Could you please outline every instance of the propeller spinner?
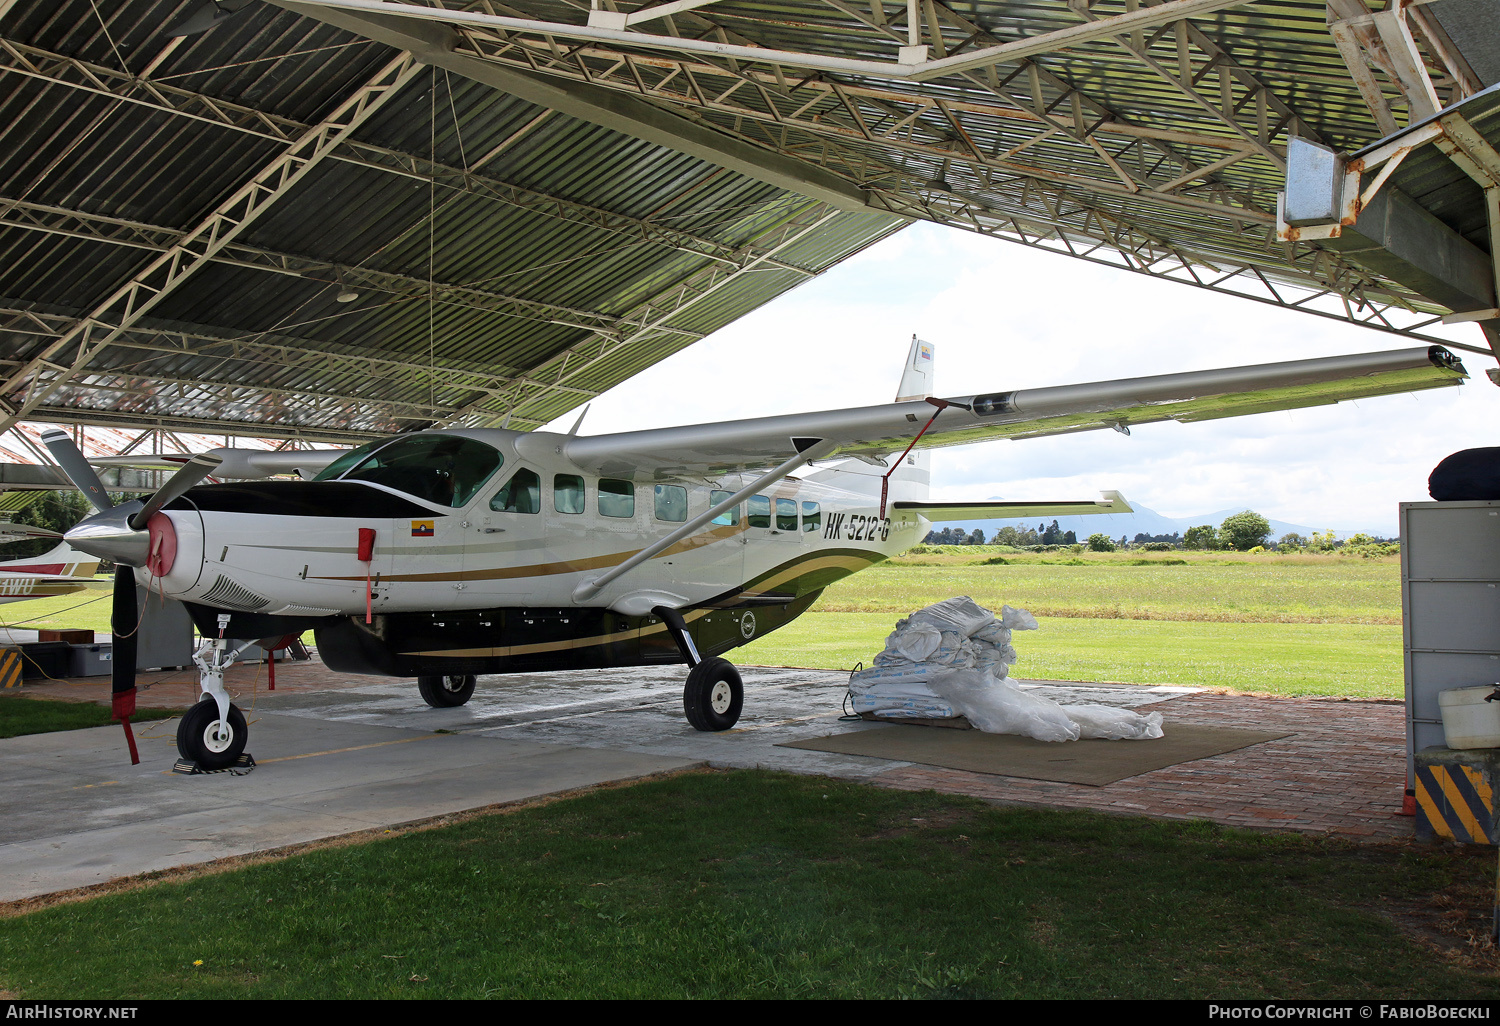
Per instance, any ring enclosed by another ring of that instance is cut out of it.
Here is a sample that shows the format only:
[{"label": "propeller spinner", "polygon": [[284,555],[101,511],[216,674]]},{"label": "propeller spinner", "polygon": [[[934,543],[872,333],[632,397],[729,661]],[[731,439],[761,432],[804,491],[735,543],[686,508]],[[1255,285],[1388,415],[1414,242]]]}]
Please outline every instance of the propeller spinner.
[{"label": "propeller spinner", "polygon": [[101,482],[85,458],[65,432],[53,428],[43,433],[42,440],[63,471],[99,512],[81,521],[64,535],[71,547],[129,567],[146,565],[150,546],[148,524],[154,514],[203,480],[222,462],[221,457],[205,454],[195,455],[146,501],[133,500],[116,506],[110,501]]}]

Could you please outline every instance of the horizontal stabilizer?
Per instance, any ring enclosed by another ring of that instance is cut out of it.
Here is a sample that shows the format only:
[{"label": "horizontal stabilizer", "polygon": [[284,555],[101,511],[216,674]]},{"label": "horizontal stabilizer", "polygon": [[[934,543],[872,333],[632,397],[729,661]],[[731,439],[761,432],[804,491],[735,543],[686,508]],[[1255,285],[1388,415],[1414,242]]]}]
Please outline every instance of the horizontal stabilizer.
[{"label": "horizontal stabilizer", "polygon": [[1100,501],[994,501],[962,503],[899,501],[891,504],[896,511],[916,513],[931,522],[964,521],[990,519],[1029,519],[1035,517],[1051,517],[1096,514],[1131,513],[1133,509],[1118,491],[1104,491]]}]

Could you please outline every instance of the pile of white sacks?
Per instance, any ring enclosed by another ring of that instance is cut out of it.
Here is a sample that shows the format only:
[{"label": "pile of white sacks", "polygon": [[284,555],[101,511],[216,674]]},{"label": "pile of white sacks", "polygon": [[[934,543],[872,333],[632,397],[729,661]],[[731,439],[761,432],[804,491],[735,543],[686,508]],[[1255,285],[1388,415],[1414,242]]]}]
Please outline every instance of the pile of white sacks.
[{"label": "pile of white sacks", "polygon": [[1006,678],[1018,655],[1010,643],[1014,631],[1038,629],[1037,621],[1029,612],[1004,605],[999,619],[965,595],[931,605],[899,621],[871,668],[853,673],[849,684],[855,711],[890,719],[938,719],[963,716],[975,727],[986,732],[1024,735],[1043,741],[1070,741],[1082,738],[1143,739],[1163,737],[1161,713],[1142,715],[1129,710],[1094,704],[1063,705],[1017,687]]}]

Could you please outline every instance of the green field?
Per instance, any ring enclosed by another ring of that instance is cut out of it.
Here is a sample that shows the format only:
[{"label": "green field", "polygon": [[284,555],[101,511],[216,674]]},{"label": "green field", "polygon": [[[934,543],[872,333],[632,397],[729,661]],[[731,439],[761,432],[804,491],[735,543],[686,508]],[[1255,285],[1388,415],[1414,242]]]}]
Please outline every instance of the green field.
[{"label": "green field", "polygon": [[84,590],[51,598],[27,600],[0,605],[0,627],[15,627],[28,630],[51,629],[90,629],[103,633],[110,632],[111,580],[107,578],[97,578]]},{"label": "green field", "polygon": [[[1229,553],[1057,553],[1038,555],[982,546],[952,548],[901,557],[830,586],[808,615],[731,655],[739,663],[846,669],[872,661],[897,619],[927,604],[962,594],[997,612],[1003,603],[1028,609],[1041,619],[1041,631],[1017,634],[1014,643],[1021,656],[1014,675],[1046,679],[1179,684],[1285,695],[1402,699],[1403,687],[1399,558],[1244,555]],[[29,618],[25,626],[109,629],[108,582],[100,590],[0,607],[8,622]]]},{"label": "green field", "polygon": [[1500,998],[1493,952],[1465,940],[1487,933],[1495,855],[1484,850],[1372,845],[1086,813],[998,807],[960,796],[889,791],[820,778],[737,771],[678,776],[356,844],[335,844],[282,860],[57,906],[0,921],[0,996],[17,999],[258,998],[1144,998]]},{"label": "green field", "polygon": [[989,546],[903,557],[833,584],[806,616],[735,653],[742,663],[848,669],[874,659],[898,618],[928,604],[963,594],[998,612],[1003,603],[1029,610],[1039,617],[1041,630],[1014,635],[1021,661],[1011,670],[1017,677],[1202,686],[1292,696],[1345,696],[1401,700],[1403,682],[1399,560],[1320,556],[1287,557],[1226,554],[1017,554]]}]

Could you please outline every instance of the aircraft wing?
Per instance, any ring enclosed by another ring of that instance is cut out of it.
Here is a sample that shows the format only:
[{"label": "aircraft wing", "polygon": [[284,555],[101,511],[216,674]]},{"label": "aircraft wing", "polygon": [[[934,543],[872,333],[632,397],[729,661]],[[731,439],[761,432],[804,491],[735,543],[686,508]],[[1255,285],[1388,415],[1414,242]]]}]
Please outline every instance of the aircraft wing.
[{"label": "aircraft wing", "polygon": [[1331,404],[1339,401],[1459,385],[1468,377],[1460,361],[1443,347],[1431,347],[1021,390],[988,392],[946,400],[950,405],[940,410],[939,400],[917,400],[867,407],[708,424],[568,438],[562,450],[572,462],[605,476],[652,477],[724,473],[772,466],[822,440],[838,443],[830,458],[842,456],[881,460],[906,448],[920,434],[917,448],[948,446],[1001,438],[1020,439],[1173,420],[1188,422]]},{"label": "aircraft wing", "polygon": [[[220,448],[207,451],[207,455],[219,457],[220,462],[212,477],[233,480],[266,478],[277,475],[296,474],[310,478],[349,450],[345,449],[290,450],[269,451],[242,449]],[[89,458],[89,464],[102,467],[124,467],[136,469],[177,471],[195,455],[189,454],[145,454]]]},{"label": "aircraft wing", "polygon": [[899,501],[890,504],[896,510],[916,513],[929,521],[936,522],[1043,517],[1053,517],[1094,514],[1117,514],[1132,513],[1133,509],[1118,491],[1104,491],[1101,501],[1011,501],[951,502]]},{"label": "aircraft wing", "polygon": [[0,543],[41,538],[57,539],[62,537],[61,533],[45,528],[27,524],[21,524],[4,521],[0,523]]}]

